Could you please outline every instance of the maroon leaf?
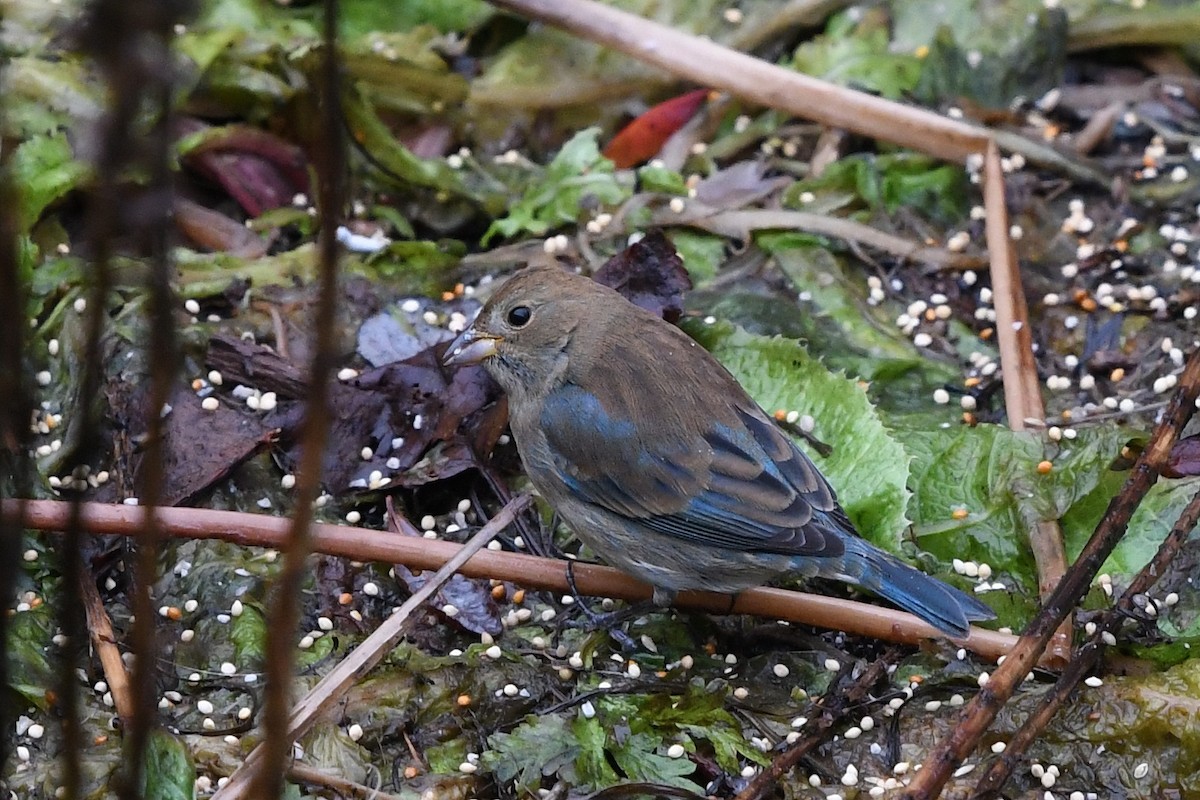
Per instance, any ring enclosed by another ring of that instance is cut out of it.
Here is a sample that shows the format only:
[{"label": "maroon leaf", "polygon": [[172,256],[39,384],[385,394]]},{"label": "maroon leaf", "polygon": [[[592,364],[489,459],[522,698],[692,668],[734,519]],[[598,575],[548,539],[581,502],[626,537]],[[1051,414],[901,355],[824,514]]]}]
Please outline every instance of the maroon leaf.
[{"label": "maroon leaf", "polygon": [[611,258],[595,273],[594,278],[597,282],[614,289],[636,305],[661,316],[669,322],[676,322],[682,313],[684,292],[692,288],[691,279],[673,245],[659,230],[650,230],[642,239]]},{"label": "maroon leaf", "polygon": [[1200,433],[1179,440],[1172,448],[1169,454],[1167,464],[1164,468],[1163,473],[1166,477],[1175,478],[1191,477],[1200,475]]}]

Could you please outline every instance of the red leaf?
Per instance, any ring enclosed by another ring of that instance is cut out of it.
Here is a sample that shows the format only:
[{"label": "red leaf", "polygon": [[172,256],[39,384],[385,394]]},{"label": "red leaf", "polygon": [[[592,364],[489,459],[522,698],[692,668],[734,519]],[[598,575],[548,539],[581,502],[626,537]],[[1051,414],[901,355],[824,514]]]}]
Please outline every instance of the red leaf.
[{"label": "red leaf", "polygon": [[603,155],[613,161],[617,168],[629,168],[650,159],[658,153],[668,138],[690,120],[704,102],[709,93],[707,89],[699,89],[665,101],[654,106],[625,126],[605,147]]}]

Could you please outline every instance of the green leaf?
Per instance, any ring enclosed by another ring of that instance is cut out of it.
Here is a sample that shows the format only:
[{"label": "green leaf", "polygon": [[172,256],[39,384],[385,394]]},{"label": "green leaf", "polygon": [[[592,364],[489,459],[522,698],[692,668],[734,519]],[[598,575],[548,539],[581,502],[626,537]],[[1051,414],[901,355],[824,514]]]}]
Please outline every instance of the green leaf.
[{"label": "green leaf", "polygon": [[[1028,489],[1038,478],[1035,467],[1042,455],[1042,447],[1032,434],[1018,434],[997,425],[981,425],[973,428],[932,426],[897,430],[897,434],[913,458],[911,485],[913,494],[908,507],[914,523],[914,533],[920,546],[944,560],[959,559],[987,563],[1018,578],[1028,590],[1036,586],[1035,568],[1028,546],[1017,491],[1028,496]],[[955,512],[967,511],[965,519],[954,520]]]},{"label": "green leaf", "polygon": [[160,728],[152,729],[146,745],[141,796],[149,800],[194,800],[196,773],[188,750],[181,739],[168,733]]},{"label": "green leaf", "polygon": [[816,420],[815,437],[833,447],[830,457],[822,457],[799,442],[836,489],[841,503],[863,536],[894,552],[899,547],[901,534],[908,525],[905,511],[908,498],[909,457],[902,446],[890,435],[859,383],[829,371],[794,340],[756,336],[726,323],[687,326],[688,332],[717,357],[769,414],[780,408],[810,415]]},{"label": "green leaf", "polygon": [[605,787],[617,782],[619,778],[609,763],[606,752],[608,734],[597,718],[579,716],[571,723],[571,730],[580,748],[575,760],[574,771],[578,784],[595,789]]},{"label": "green leaf", "polygon": [[795,53],[793,63],[797,70],[836,83],[876,93],[892,99],[900,99],[914,88],[921,73],[921,62],[914,54],[894,52],[891,48],[888,16],[880,11],[835,14],[825,33],[802,44]]},{"label": "green leaf", "polygon": [[550,776],[572,763],[581,752],[581,748],[563,715],[538,716],[530,715],[510,733],[494,733],[488,738],[489,750],[482,755],[483,763],[492,771],[498,781],[504,784],[513,783],[518,790],[530,791],[539,787],[542,776]]},{"label": "green leaf", "polygon": [[343,97],[343,107],[347,122],[358,144],[394,179],[406,184],[433,189],[477,202],[494,211],[500,207],[502,199],[493,192],[479,190],[466,181],[463,174],[453,168],[443,159],[419,157],[399,142],[380,118],[369,100],[360,92],[347,92]]},{"label": "green leaf", "polygon": [[[967,209],[966,174],[962,167],[945,163],[927,156],[906,152],[899,152],[881,155],[853,155],[830,164],[820,176],[796,182],[784,192],[782,202],[787,207],[818,213],[838,209],[848,211],[865,208],[875,212],[893,213],[902,208],[944,222],[954,222],[962,219]],[[816,199],[806,200],[810,193]]]},{"label": "green leaf", "polygon": [[52,135],[34,137],[18,145],[13,153],[10,165],[10,179],[21,188],[18,222],[21,231],[29,231],[48,207],[81,184],[90,173],[90,169],[82,162],[76,160],[65,134],[57,133]]},{"label": "green leaf", "polygon": [[520,233],[542,236],[555,227],[578,222],[583,209],[615,205],[627,199],[632,194],[628,179],[615,174],[612,162],[601,155],[597,143],[599,128],[589,128],[578,133],[566,143],[540,176],[533,178],[520,200],[512,206],[507,216],[493,222],[482,241],[485,245],[496,235],[508,238]]},{"label": "green leaf", "polygon": [[695,772],[696,766],[692,761],[686,758],[673,758],[658,753],[657,748],[662,744],[660,738],[644,733],[639,733],[628,737],[622,742],[612,748],[613,757],[627,779],[632,781],[660,783],[695,791],[698,785],[685,777]]},{"label": "green leaf", "polygon": [[[29,610],[15,613],[10,617],[6,652],[5,656],[9,662],[9,686],[0,688],[7,694],[10,689],[20,695],[24,703],[45,710],[49,708],[48,692],[57,685],[56,671],[49,660],[46,643],[53,638],[56,628],[55,614],[52,604],[47,603]],[[17,702],[16,697],[11,697],[11,702]]]},{"label": "green leaf", "polygon": [[481,0],[407,0],[399,4],[381,3],[376,0],[343,0],[339,12],[339,22],[343,36],[355,36],[377,31],[402,31],[422,25],[431,25],[443,33],[471,31],[496,13],[490,6]]},{"label": "green leaf", "polygon": [[662,167],[647,165],[637,170],[638,177],[641,187],[644,191],[686,196],[687,192],[687,186],[683,177],[679,172]]},{"label": "green leaf", "polygon": [[[1125,582],[1152,558],[1186,505],[1200,489],[1200,477],[1174,480],[1162,479],[1153,486],[1132,517],[1127,531],[1101,569],[1121,582]],[[1080,499],[1063,518],[1064,539],[1068,555],[1072,559],[1076,557],[1094,531],[1109,503],[1125,483],[1129,473],[1119,472],[1107,472],[1088,494]]]},{"label": "green leaf", "polygon": [[[1019,580],[1028,597],[1036,597],[1036,570],[1028,543],[1029,531],[1038,520],[1058,520],[1099,486],[1124,436],[1111,428],[1080,429],[1077,439],[1051,443],[1030,432],[1018,433],[996,425],[944,428],[928,424],[927,416],[906,418],[896,434],[913,457],[910,510],[914,523],[914,534],[922,548],[944,559],[961,559],[984,563]],[[1052,470],[1043,476],[1036,467],[1042,459],[1051,460]],[[954,519],[955,511],[967,513],[963,519]]]},{"label": "green leaf", "polygon": [[1006,107],[1017,97],[1038,97],[1060,84],[1067,55],[1068,19],[1066,10],[1046,6],[1041,0],[1011,0],[1001,3],[964,0],[948,3],[937,0],[915,0],[896,6],[895,35],[909,52],[926,45],[927,52],[922,62],[919,82],[911,88],[916,97],[927,102],[944,102],[946,98],[965,97],[984,107]]},{"label": "green leaf", "polygon": [[236,663],[245,664],[253,664],[262,663],[265,658],[267,628],[265,619],[260,609],[255,606],[245,605],[242,614],[232,619],[230,637],[235,649]]},{"label": "green leaf", "polygon": [[891,410],[910,408],[931,396],[935,388],[958,379],[958,371],[953,366],[932,359],[918,350],[895,325],[888,310],[868,303],[866,286],[857,270],[847,269],[843,261],[827,248],[813,245],[810,238],[784,232],[759,233],[756,242],[774,256],[780,268],[813,309],[803,315],[804,337],[831,367],[872,382],[871,392],[878,402]]},{"label": "green leaf", "polygon": [[725,238],[713,234],[682,229],[670,231],[667,235],[675,247],[695,285],[700,285],[714,277],[725,259]]}]

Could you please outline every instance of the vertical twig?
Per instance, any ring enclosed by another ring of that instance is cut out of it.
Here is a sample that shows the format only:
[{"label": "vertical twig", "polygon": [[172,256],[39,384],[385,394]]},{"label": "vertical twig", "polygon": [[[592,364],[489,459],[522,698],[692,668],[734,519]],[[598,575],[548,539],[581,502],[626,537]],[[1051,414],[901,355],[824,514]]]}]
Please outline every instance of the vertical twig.
[{"label": "vertical twig", "polygon": [[[18,237],[21,233],[16,216],[18,207],[18,188],[11,183],[8,169],[0,164],[0,397],[5,399],[0,405],[0,501],[9,496],[17,499],[29,497],[32,489],[32,473],[30,461],[30,433],[28,411],[32,406],[24,359],[26,342],[26,287],[21,277]],[[8,599],[16,595],[16,580],[23,526],[16,520],[6,517],[0,520],[0,597]],[[0,764],[8,764],[12,751],[16,704],[0,704]],[[8,655],[11,616],[0,612],[0,688],[12,685]],[[3,108],[4,88],[0,82],[0,112]]]},{"label": "vertical twig", "polygon": [[130,33],[139,49],[118,55],[128,63],[126,80],[133,79],[135,84],[122,90],[141,95],[154,116],[145,151],[139,154],[152,179],[142,193],[139,218],[135,221],[152,262],[147,285],[151,318],[145,348],[150,371],[149,401],[146,406],[147,440],[138,475],[138,498],[147,508],[143,535],[136,548],[134,594],[132,601],[134,620],[131,642],[135,657],[132,680],[133,718],[125,720],[128,733],[125,743],[125,776],[116,786],[123,800],[140,800],[142,789],[146,747],[157,720],[157,616],[151,592],[158,579],[158,563],[163,535],[155,512],[164,490],[166,421],[164,413],[178,370],[177,340],[172,313],[173,300],[168,236],[172,226],[173,198],[170,169],[171,96],[174,82],[174,61],[171,45],[174,26],[179,18],[180,4],[144,0],[126,3]]},{"label": "vertical twig", "polygon": [[[118,227],[119,212],[123,207],[118,182],[119,172],[128,161],[137,138],[131,132],[140,105],[131,54],[137,53],[136,34],[138,27],[131,5],[117,0],[97,0],[88,8],[88,23],[83,33],[84,47],[97,63],[111,91],[109,109],[98,129],[99,142],[96,151],[97,179],[86,208],[86,236],[92,252],[93,271],[85,318],[83,352],[74,420],[80,431],[73,460],[78,467],[100,446],[100,407],[95,401],[101,390],[104,339],[112,281],[111,270],[112,242]],[[82,520],[83,494],[73,493],[71,513],[59,553],[64,586],[58,622],[65,634],[57,685],[62,724],[64,764],[62,776],[63,795],[70,800],[79,796],[82,780],[80,759],[83,748],[77,668],[84,663],[88,635],[80,587],[87,577],[82,557],[85,533]]]},{"label": "vertical twig", "polygon": [[278,798],[283,788],[285,764],[293,746],[287,735],[295,635],[299,618],[299,595],[311,546],[313,506],[320,490],[322,460],[330,421],[328,385],[337,351],[333,337],[337,295],[338,247],[336,232],[342,213],[344,159],[339,100],[339,72],[336,44],[337,0],[325,0],[322,57],[317,86],[320,119],[314,156],[318,187],[320,283],[314,334],[316,340],[308,378],[309,390],[302,432],[302,446],[293,519],[283,564],[270,609],[266,658],[267,687],[264,704],[263,727],[264,740],[263,761],[251,794],[256,798]]},{"label": "vertical twig", "polygon": [[[1005,405],[1010,428],[1015,431],[1025,431],[1027,419],[1044,420],[1045,414],[1032,346],[1032,333],[1016,255],[1009,236],[1009,221],[1005,200],[1005,185],[998,148],[994,142],[989,144],[985,158],[984,200],[987,212],[986,228],[996,320],[996,332],[1002,368]],[[1043,600],[1055,589],[1066,570],[1066,556],[1060,528],[1056,520],[1027,519],[1029,540],[1038,573],[1039,595]],[[1054,636],[1050,651],[1058,661],[1065,662],[1070,648],[1071,624],[1068,616]]]}]

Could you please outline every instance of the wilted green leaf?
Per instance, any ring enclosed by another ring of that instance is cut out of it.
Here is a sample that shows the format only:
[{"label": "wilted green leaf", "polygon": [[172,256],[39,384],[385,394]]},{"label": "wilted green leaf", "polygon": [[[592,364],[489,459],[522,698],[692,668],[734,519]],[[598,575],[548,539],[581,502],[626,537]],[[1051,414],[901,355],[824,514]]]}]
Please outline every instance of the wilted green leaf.
[{"label": "wilted green leaf", "polygon": [[[961,220],[967,208],[965,172],[961,166],[948,164],[927,156],[905,152],[881,155],[857,155],[846,157],[832,164],[818,177],[798,181],[785,191],[783,199],[784,206],[809,211],[822,211],[823,197],[832,195],[838,202],[836,207],[851,210],[864,206],[874,212],[893,213],[902,208],[945,222]],[[803,202],[800,196],[812,193],[816,200]],[[850,195],[858,199],[853,205],[847,201]]]},{"label": "wilted green leaf", "polygon": [[726,243],[724,238],[713,234],[683,229],[668,231],[668,236],[682,260],[694,284],[698,286],[715,276],[721,265],[725,260],[725,251]]},{"label": "wilted green leaf", "polygon": [[574,770],[578,783],[591,788],[599,788],[611,785],[618,781],[618,776],[609,763],[606,748],[609,736],[608,732],[595,717],[578,716],[571,724],[571,730],[580,748],[575,760]]},{"label": "wilted green leaf", "polygon": [[34,137],[23,142],[14,149],[10,163],[10,178],[20,189],[20,199],[18,223],[21,230],[28,231],[41,216],[45,209],[81,184],[90,173],[88,165],[76,160],[65,134],[57,133],[52,135]]},{"label": "wilted green leaf", "polygon": [[21,695],[25,703],[44,709],[50,705],[46,693],[56,685],[57,675],[48,658],[46,643],[53,638],[56,628],[54,609],[50,604],[43,604],[37,608],[13,614],[9,620],[9,625],[6,656],[9,661],[9,687],[0,687],[5,693],[11,690]]},{"label": "wilted green leaf", "polygon": [[196,773],[188,750],[183,741],[160,728],[153,728],[150,733],[146,746],[141,796],[151,800],[194,800]]},{"label": "wilted green leaf", "polygon": [[633,734],[612,747],[613,758],[628,780],[642,782],[651,782],[680,787],[695,791],[698,785],[685,777],[695,772],[696,765],[687,758],[673,758],[656,752],[662,743],[659,738],[643,733]]},{"label": "wilted green leaf", "polygon": [[[1200,489],[1200,477],[1176,480],[1162,479],[1154,485],[1134,514],[1127,531],[1101,569],[1123,582],[1126,581],[1152,558],[1185,506]],[[1112,498],[1118,493],[1128,477],[1127,472],[1106,472],[1099,483],[1073,506],[1063,521],[1065,544],[1069,558],[1076,557],[1092,534]]]},{"label": "wilted green leaf", "polygon": [[540,176],[532,178],[520,201],[510,208],[508,216],[495,220],[483,238],[484,245],[495,235],[510,237],[522,232],[540,236],[560,225],[577,222],[585,209],[619,204],[630,196],[631,188],[626,180],[615,174],[612,162],[601,155],[597,142],[598,128],[590,128],[579,132],[565,144]]},{"label": "wilted green leaf", "polygon": [[573,762],[581,749],[565,716],[559,715],[530,716],[509,733],[500,732],[492,734],[488,739],[489,749],[482,756],[483,763],[492,771],[498,781],[505,784],[513,783],[517,789],[529,790],[539,788],[541,777],[553,775]]},{"label": "wilted green leaf", "polygon": [[802,44],[794,55],[793,64],[799,71],[835,83],[879,94],[892,99],[900,99],[909,93],[916,84],[921,70],[921,63],[914,53],[896,52],[890,46],[890,26],[888,16],[880,9],[864,13],[858,8],[854,13],[846,12],[834,16],[823,34]]},{"label": "wilted green leaf", "polygon": [[407,0],[399,4],[381,3],[376,0],[343,0],[339,9],[339,22],[343,36],[357,36],[373,31],[407,30],[422,25],[429,25],[444,33],[469,31],[481,24],[496,12],[483,0]]},{"label": "wilted green leaf", "polygon": [[949,3],[936,0],[918,0],[896,6],[896,36],[910,53],[924,45],[929,49],[922,63],[919,82],[912,89],[915,96],[928,103],[944,102],[948,98],[966,97],[985,107],[1006,107],[1017,97],[1039,97],[1060,83],[1067,54],[1067,13],[1061,8],[1050,8],[1039,0],[1010,0],[1000,3],[965,0]]},{"label": "wilted green leaf", "polygon": [[773,256],[798,293],[806,296],[805,305],[811,304],[811,312],[804,314],[805,338],[831,367],[872,382],[871,392],[880,403],[893,410],[912,406],[916,398],[930,396],[934,388],[958,379],[956,368],[921,353],[895,325],[885,307],[868,305],[866,282],[827,248],[812,244],[808,237],[779,232],[758,234],[756,241]]},{"label": "wilted green leaf", "polygon": [[231,640],[234,645],[237,663],[246,664],[261,664],[265,658],[267,629],[266,621],[261,611],[255,606],[245,605],[243,613],[231,620]]},{"label": "wilted green leaf", "polygon": [[647,165],[638,169],[637,173],[641,187],[644,191],[683,195],[687,195],[687,186],[683,177],[679,172],[661,167]]},{"label": "wilted green leaf", "polygon": [[[920,546],[946,560],[955,558],[980,562],[1019,580],[1028,596],[1036,596],[1036,572],[1028,542],[1029,531],[1038,520],[1058,520],[1100,483],[1119,446],[1119,433],[1110,429],[1082,429],[1077,439],[1050,445],[1033,433],[1016,433],[1000,426],[942,427],[931,424],[920,427],[919,418],[909,418],[896,434],[913,457],[910,510]],[[1045,458],[1054,466],[1048,474],[1039,473],[1036,465]],[[967,512],[963,519],[954,519],[955,511]]]}]

